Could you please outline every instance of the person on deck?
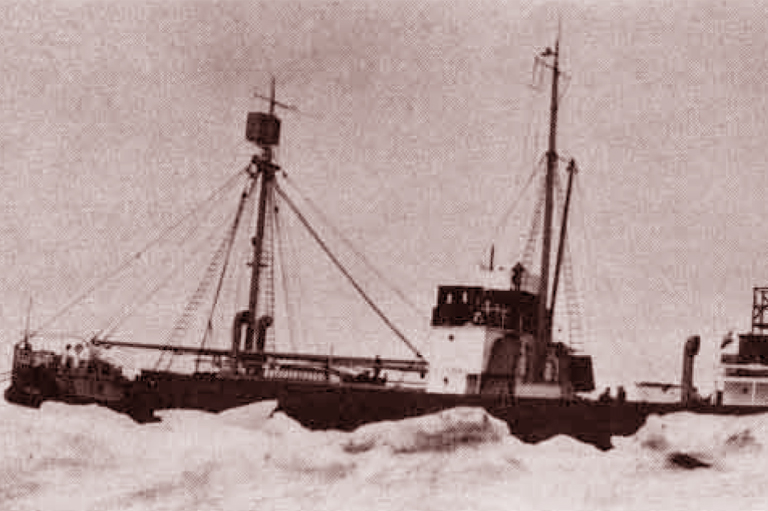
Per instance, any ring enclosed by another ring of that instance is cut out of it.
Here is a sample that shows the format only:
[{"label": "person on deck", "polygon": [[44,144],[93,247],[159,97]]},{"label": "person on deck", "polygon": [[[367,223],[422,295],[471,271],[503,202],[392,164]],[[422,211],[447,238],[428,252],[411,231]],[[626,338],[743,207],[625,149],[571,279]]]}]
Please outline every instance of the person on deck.
[{"label": "person on deck", "polygon": [[64,357],[65,363],[65,365],[64,363],[66,369],[72,369],[74,364],[74,358],[71,351],[71,345],[67,343]]}]

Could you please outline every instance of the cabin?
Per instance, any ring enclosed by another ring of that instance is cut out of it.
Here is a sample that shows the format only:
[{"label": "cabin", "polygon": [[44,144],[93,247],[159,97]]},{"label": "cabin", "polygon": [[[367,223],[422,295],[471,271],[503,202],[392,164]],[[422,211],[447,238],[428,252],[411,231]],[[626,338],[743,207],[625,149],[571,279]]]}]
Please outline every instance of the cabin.
[{"label": "cabin", "polygon": [[575,356],[568,347],[561,343],[549,343],[546,348],[543,374],[541,378],[533,378],[534,345],[538,327],[537,316],[538,299],[535,294],[519,289],[488,289],[477,286],[439,286],[431,321],[430,344],[432,350],[428,386],[430,392],[466,394],[498,395],[508,397],[532,397],[554,399],[572,397],[574,392],[587,392],[595,389],[590,356]]},{"label": "cabin", "polygon": [[768,405],[768,335],[752,333],[738,335],[737,353],[721,353],[721,359],[717,398],[718,404],[732,405],[763,406]]}]

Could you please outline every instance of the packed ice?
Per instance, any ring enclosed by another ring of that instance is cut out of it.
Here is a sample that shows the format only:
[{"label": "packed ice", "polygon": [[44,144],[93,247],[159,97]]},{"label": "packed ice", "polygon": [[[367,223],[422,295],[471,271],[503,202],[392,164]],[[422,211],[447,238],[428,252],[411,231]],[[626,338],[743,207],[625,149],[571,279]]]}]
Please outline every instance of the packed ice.
[{"label": "packed ice", "polygon": [[665,509],[749,509],[759,507],[761,490],[768,481],[765,448],[768,439],[765,417],[714,417],[683,413],[663,417],[651,416],[635,436],[614,438],[615,448],[606,453],[568,437],[558,436],[535,445],[526,444],[509,434],[507,425],[480,409],[460,408],[422,417],[364,426],[352,432],[306,430],[283,413],[274,413],[275,402],[264,402],[218,414],[187,411],[165,411],[159,424],[139,425],[121,415],[99,407],[46,403],[37,411],[2,403],[0,424],[3,459],[0,469],[0,508],[20,510],[259,509],[418,509],[423,510],[494,509]]}]

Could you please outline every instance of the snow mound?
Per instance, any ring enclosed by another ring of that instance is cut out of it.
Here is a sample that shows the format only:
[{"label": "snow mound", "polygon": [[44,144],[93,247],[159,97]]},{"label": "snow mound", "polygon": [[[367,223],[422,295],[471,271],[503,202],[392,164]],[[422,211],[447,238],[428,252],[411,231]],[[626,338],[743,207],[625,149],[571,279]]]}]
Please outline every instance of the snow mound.
[{"label": "snow mound", "polygon": [[257,402],[246,406],[239,407],[224,411],[219,414],[223,422],[229,425],[243,428],[249,430],[261,430],[274,413],[278,403],[274,400]]},{"label": "snow mound", "polygon": [[[264,447],[264,461],[267,467],[274,468],[290,473],[292,477],[307,481],[307,479],[332,480],[341,479],[354,469],[355,464],[350,456],[341,449],[338,439],[346,434],[338,431],[311,431],[303,427],[300,423],[281,412],[274,413],[270,412],[258,431],[249,432],[263,436]],[[251,412],[258,415],[255,409]],[[264,412],[269,408],[263,408]]]},{"label": "snow mound", "polygon": [[396,453],[409,453],[427,451],[453,450],[460,446],[500,441],[509,435],[508,424],[491,416],[484,409],[460,407],[429,415],[392,422],[384,422],[366,425],[359,428],[343,440],[342,448],[349,453],[363,452],[379,447],[387,447]]},{"label": "snow mound", "polygon": [[649,416],[644,426],[631,438],[614,438],[614,444],[621,450],[628,449],[643,457],[661,457],[669,468],[690,468],[722,467],[726,458],[758,455],[768,443],[768,430],[764,423],[765,415],[744,417],[700,415],[689,412],[683,412],[664,416]]},{"label": "snow mound", "polygon": [[601,452],[597,447],[579,440],[570,436],[564,435],[557,435],[533,445],[538,452],[547,452],[556,453],[561,456],[570,456],[575,458],[585,456],[594,456]]}]

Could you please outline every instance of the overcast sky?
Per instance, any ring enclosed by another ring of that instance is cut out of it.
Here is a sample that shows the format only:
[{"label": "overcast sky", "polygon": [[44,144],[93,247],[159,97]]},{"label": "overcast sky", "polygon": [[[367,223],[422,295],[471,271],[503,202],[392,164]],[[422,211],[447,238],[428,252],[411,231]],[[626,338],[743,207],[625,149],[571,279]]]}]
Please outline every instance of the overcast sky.
[{"label": "overcast sky", "polygon": [[515,201],[546,146],[547,87],[532,88],[533,58],[556,39],[559,16],[562,24],[562,63],[566,76],[558,142],[561,156],[576,159],[580,169],[571,233],[573,260],[589,335],[584,347],[595,355],[599,379],[677,379],[684,337],[697,332],[705,336],[702,365],[709,366],[715,341],[730,328],[749,329],[752,286],[768,284],[766,202],[767,9],[761,2],[476,2],[2,2],[0,60],[1,270],[3,331],[18,333],[28,298],[61,303],[104,265],[118,261],[146,223],[156,225],[197,201],[247,162],[252,151],[243,140],[244,115],[259,106],[252,93],[266,90],[271,74],[277,77],[279,99],[298,106],[306,115],[285,114],[279,160],[290,176],[391,280],[418,304],[424,317],[405,327],[424,330],[437,284],[467,281],[497,233],[498,256],[516,262],[528,222],[495,230],[501,216]]}]

